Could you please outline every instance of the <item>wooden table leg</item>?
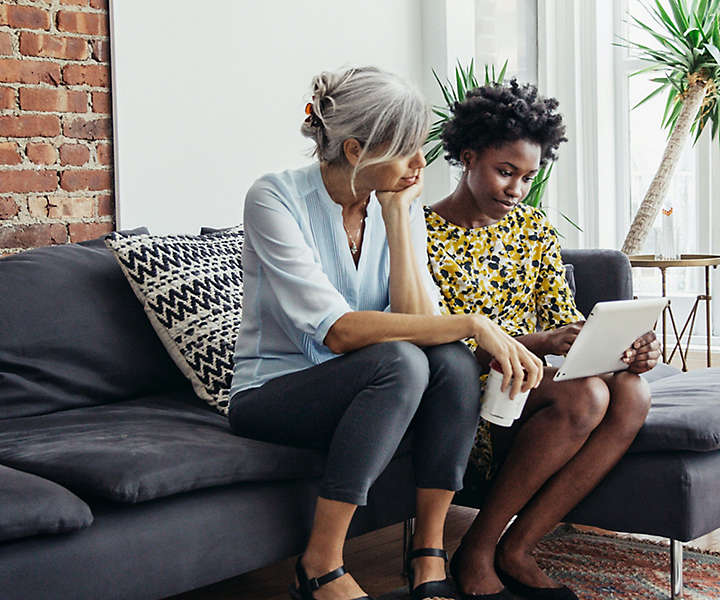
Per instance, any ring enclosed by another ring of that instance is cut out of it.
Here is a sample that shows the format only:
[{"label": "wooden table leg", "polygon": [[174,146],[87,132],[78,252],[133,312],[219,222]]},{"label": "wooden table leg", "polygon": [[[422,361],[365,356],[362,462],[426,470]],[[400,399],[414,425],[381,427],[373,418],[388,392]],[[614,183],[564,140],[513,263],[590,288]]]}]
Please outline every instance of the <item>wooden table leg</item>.
[{"label": "wooden table leg", "polygon": [[[667,354],[666,331],[666,314],[669,307],[663,308],[662,317],[662,350],[663,362],[667,364]],[[660,268],[661,274],[661,281],[662,297],[666,297],[666,268]]]},{"label": "wooden table leg", "polygon": [[710,266],[706,264],[705,269],[706,314],[706,332],[707,354],[707,358],[706,362],[708,368],[711,366],[712,359],[711,346],[711,309],[710,270]]}]

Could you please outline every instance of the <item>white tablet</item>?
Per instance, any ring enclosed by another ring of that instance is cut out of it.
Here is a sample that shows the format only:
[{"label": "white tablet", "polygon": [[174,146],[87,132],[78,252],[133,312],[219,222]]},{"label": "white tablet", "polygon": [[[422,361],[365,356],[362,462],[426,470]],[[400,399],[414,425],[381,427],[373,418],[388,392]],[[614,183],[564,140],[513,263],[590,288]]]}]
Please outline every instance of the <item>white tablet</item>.
[{"label": "white tablet", "polygon": [[648,332],[652,331],[659,316],[668,303],[666,298],[645,299],[599,302],[595,305],[561,365],[554,377],[554,381],[559,381],[591,376],[628,369],[629,365],[621,360],[623,354],[637,338]]}]

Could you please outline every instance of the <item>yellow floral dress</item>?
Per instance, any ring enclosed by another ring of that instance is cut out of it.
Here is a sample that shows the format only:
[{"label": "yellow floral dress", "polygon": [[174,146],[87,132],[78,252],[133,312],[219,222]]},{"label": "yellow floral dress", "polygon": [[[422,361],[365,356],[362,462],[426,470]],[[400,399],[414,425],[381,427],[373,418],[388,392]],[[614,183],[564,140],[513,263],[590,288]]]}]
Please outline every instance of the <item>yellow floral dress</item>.
[{"label": "yellow floral dress", "polygon": [[[489,317],[513,337],[541,330],[551,330],[585,318],[577,309],[570,288],[566,280],[556,233],[546,218],[539,210],[521,203],[501,220],[486,227],[466,228],[448,222],[429,207],[424,207],[428,236],[428,266],[441,295],[443,310],[449,313],[479,313]],[[486,478],[491,477],[495,469],[488,424],[481,419],[470,460],[470,467]],[[476,348],[475,339],[467,339],[466,343],[473,352]]]}]

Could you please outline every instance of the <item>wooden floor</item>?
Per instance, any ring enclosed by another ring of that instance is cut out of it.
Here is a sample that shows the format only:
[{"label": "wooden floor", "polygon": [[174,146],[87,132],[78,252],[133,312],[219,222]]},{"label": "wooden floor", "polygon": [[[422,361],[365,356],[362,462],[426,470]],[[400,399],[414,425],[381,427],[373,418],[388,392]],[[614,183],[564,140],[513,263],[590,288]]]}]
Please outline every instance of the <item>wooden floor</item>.
[{"label": "wooden floor", "polygon": [[[688,370],[703,368],[707,367],[707,355],[705,350],[691,350],[688,355],[687,360]],[[720,367],[720,352],[714,351],[711,355],[711,367]],[[678,368],[682,368],[681,357],[676,353],[670,364]]]},{"label": "wooden floor", "polygon": [[[345,551],[345,564],[369,595],[380,595],[402,586],[406,583],[401,575],[401,561],[403,528],[401,523],[347,541]],[[294,557],[292,558],[220,583],[173,597],[172,600],[288,600],[287,588],[293,576]],[[448,515],[445,546],[450,553],[454,550],[476,514],[477,510],[453,506]],[[690,543],[691,547],[720,553],[720,529]],[[705,353],[699,352],[690,352],[689,369],[705,367]],[[713,365],[720,367],[720,353],[713,353]],[[586,529],[601,531],[593,528]]]},{"label": "wooden floor", "polygon": [[[406,585],[401,573],[401,563],[403,528],[402,524],[397,524],[347,541],[345,548],[345,565],[369,595],[376,596]],[[292,579],[295,559],[292,558],[211,586],[180,595],[173,596],[172,600],[289,600],[288,586]],[[457,546],[463,534],[474,518],[477,510],[453,506],[446,522],[445,548],[451,553]]]}]

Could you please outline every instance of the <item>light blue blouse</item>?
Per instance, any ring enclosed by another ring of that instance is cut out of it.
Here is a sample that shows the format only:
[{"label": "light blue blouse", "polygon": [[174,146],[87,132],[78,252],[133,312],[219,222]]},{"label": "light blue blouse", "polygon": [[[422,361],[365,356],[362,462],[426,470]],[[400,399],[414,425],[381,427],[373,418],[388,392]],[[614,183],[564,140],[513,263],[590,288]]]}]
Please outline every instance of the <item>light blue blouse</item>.
[{"label": "light blue blouse", "polygon": [[[248,191],[244,207],[244,231],[243,267],[244,287],[243,316],[235,350],[234,374],[230,394],[261,385],[276,377],[301,370],[336,357],[323,343],[331,326],[346,312],[364,310],[389,311],[389,251],[380,206],[373,192],[368,205],[359,263],[356,267],[349,248],[342,220],[342,207],[331,199],[323,183],[319,163],[304,168],[262,176]],[[410,210],[412,240],[425,287],[434,306],[439,306],[439,297],[427,267],[425,220],[420,202],[415,200]]]}]

